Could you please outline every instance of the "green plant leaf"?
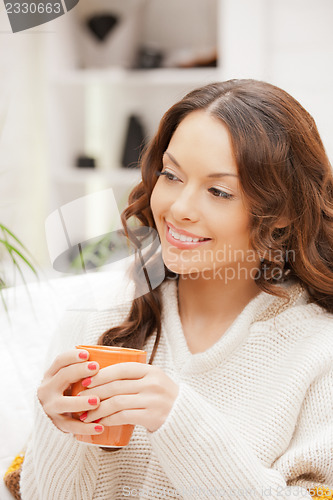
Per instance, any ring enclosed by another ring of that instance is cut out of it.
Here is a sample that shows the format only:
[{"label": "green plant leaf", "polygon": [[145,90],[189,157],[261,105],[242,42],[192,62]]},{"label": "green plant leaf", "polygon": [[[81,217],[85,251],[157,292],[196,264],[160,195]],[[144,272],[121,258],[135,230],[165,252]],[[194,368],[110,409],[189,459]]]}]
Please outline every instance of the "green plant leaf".
[{"label": "green plant leaf", "polygon": [[0,223],[0,227],[4,233],[8,233],[18,244],[24,251],[32,257],[32,256],[28,250],[22,242],[16,237],[14,233],[7,228],[7,227]]},{"label": "green plant leaf", "polygon": [[[23,283],[26,288],[32,308],[33,306],[27,285],[22,269],[17,259],[21,259],[22,263],[30,269],[38,279],[38,274],[34,266],[27,258],[23,253],[23,251],[29,254],[28,250],[26,248],[20,240],[6,227],[2,224],[0,224],[0,229],[3,234],[3,239],[0,239],[0,244],[2,244],[6,250],[14,266],[14,270],[17,269],[21,277]],[[6,288],[6,284],[0,275],[0,289],[1,301],[5,310],[9,323],[11,323],[8,307],[3,293],[3,289]],[[9,238],[13,239],[16,244],[15,247],[9,240]]]},{"label": "green plant leaf", "polygon": [[30,263],[18,249],[10,244],[7,240],[0,239],[0,243],[1,243],[7,248],[8,252],[11,257],[14,264],[21,271],[19,266],[16,261],[13,257],[12,252],[16,253],[24,262],[31,270],[37,277],[37,272],[33,265]]},{"label": "green plant leaf", "polygon": [[9,313],[8,309],[3,293],[3,288],[5,287],[1,287],[0,290],[0,294],[2,303],[6,313],[6,314],[9,319]]}]

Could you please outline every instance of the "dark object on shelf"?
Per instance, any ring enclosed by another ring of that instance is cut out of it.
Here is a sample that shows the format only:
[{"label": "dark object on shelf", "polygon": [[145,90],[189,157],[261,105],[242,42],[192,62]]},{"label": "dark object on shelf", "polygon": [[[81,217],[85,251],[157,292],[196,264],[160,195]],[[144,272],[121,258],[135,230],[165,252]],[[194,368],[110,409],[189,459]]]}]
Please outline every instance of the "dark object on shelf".
[{"label": "dark object on shelf", "polygon": [[81,155],[77,157],[76,162],[76,166],[79,168],[95,168],[96,163],[94,158],[83,155]]},{"label": "dark object on shelf", "polygon": [[161,67],[163,60],[164,55],[162,51],[155,49],[146,47],[142,47],[139,51],[138,54],[136,66],[137,69],[150,69],[157,68]]},{"label": "dark object on shelf", "polygon": [[132,114],[129,118],[128,128],[127,129],[126,138],[122,161],[122,166],[126,168],[137,168],[139,162],[140,156],[145,146],[145,138],[144,129],[139,118]]},{"label": "dark object on shelf", "polygon": [[[83,68],[110,68],[114,67],[132,69],[135,64],[144,25],[146,0],[87,0],[87,4],[91,4],[90,8],[95,10],[86,13],[78,30],[78,48],[79,66]],[[104,10],[96,10],[100,8]]]},{"label": "dark object on shelf", "polygon": [[111,14],[99,14],[94,16],[87,20],[87,25],[90,30],[99,42],[103,42],[109,34],[114,28],[117,25],[119,18]]}]

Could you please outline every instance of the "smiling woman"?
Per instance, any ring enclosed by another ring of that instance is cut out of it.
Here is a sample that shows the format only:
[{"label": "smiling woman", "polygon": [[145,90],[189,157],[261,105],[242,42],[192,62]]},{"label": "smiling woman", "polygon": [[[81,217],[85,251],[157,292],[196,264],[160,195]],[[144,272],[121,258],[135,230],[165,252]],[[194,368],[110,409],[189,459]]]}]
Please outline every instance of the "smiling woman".
[{"label": "smiling woman", "polygon": [[[123,307],[102,303],[98,313],[70,312],[61,325],[45,376],[37,391],[35,423],[23,467],[21,482],[23,499],[105,499],[141,494],[141,498],[201,498],[310,499],[323,489],[333,490],[332,454],[333,362],[333,181],[332,170],[312,116],[286,92],[272,85],[252,80],[233,80],[196,89],[168,110],[161,121],[158,132],[147,148],[141,162],[142,181],[131,193],[121,219],[129,239],[135,240],[129,222],[131,218],[158,232],[165,274],[161,284],[144,295],[129,296]],[[72,349],[76,345],[98,344],[145,349],[149,355],[149,364],[124,363],[120,370],[89,363],[88,352]],[[108,425],[136,425],[129,446],[112,452],[77,441],[73,435],[98,434]],[[79,381],[89,388],[80,397],[68,396],[68,387]],[[161,254],[155,251],[146,265],[149,277]],[[133,280],[138,284],[143,271],[141,260],[132,269]],[[113,286],[106,281],[100,300]],[[81,421],[71,415],[81,413]]]}]

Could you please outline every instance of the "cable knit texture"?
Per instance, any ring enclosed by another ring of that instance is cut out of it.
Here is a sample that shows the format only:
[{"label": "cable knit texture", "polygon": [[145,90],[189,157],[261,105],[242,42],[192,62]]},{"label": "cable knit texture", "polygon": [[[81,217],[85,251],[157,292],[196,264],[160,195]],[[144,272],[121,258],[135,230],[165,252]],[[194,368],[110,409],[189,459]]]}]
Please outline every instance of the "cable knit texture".
[{"label": "cable knit texture", "polygon": [[[287,308],[283,300],[262,292],[251,301],[217,342],[204,352],[193,354],[188,349],[178,311],[177,281],[167,280],[161,286],[163,303],[162,316],[162,335],[154,363],[163,369],[180,387],[179,394],[165,423],[153,434],[137,425],[129,446],[114,452],[107,452],[98,447],[79,443],[72,435],[63,433],[54,426],[35,397],[35,421],[22,470],[21,487],[23,500],[104,500],[129,498],[174,499],[222,498],[227,499],[311,499],[311,489],[320,486],[333,489],[333,317],[314,304],[307,303],[307,295],[298,284],[286,287],[292,298]],[[111,309],[107,292],[97,311],[68,311],[54,340],[46,366],[58,354],[78,344],[94,344],[105,329],[120,324],[130,309],[131,297]],[[146,349],[150,353],[154,342],[153,337],[147,342]]]}]

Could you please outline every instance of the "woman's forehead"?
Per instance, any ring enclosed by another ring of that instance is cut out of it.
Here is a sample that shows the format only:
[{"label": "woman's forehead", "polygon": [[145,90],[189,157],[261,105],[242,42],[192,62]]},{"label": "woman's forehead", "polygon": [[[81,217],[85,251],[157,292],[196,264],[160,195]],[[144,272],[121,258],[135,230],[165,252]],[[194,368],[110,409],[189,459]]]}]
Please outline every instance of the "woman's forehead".
[{"label": "woman's forehead", "polygon": [[231,140],[229,132],[223,122],[205,111],[200,110],[191,113],[182,120],[174,133],[164,154],[164,159],[173,161],[179,168],[185,168],[187,163],[198,164],[206,170],[208,175],[218,173],[226,173],[237,176],[238,171]]}]

